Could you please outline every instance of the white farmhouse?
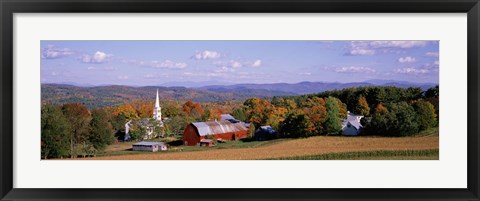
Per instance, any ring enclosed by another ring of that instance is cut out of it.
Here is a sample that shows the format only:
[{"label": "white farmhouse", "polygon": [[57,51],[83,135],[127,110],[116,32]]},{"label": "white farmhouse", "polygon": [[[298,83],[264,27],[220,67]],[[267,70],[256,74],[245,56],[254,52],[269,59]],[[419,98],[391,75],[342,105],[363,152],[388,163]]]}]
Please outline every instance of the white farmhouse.
[{"label": "white farmhouse", "polygon": [[342,134],[345,135],[351,135],[351,136],[355,135],[359,135],[363,127],[360,122],[360,120],[365,116],[360,115],[356,115],[351,113],[348,111],[347,114],[347,119],[344,120],[342,124]]}]

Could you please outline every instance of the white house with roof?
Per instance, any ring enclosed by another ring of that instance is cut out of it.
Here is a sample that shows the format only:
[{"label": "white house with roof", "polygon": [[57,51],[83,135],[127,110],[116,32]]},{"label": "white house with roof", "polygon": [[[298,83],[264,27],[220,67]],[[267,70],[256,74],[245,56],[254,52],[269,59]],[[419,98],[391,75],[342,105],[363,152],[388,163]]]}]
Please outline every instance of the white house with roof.
[{"label": "white house with roof", "polygon": [[363,128],[363,127],[360,122],[360,120],[365,116],[359,115],[357,115],[350,113],[348,110],[347,115],[347,119],[345,119],[342,123],[342,134],[345,135],[351,135],[349,136],[359,135],[361,132]]}]

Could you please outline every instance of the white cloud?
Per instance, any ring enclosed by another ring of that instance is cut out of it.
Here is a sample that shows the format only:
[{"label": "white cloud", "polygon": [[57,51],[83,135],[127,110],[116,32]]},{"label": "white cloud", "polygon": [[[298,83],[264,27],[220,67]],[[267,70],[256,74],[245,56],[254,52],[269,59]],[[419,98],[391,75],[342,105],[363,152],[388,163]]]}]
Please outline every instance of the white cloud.
[{"label": "white cloud", "polygon": [[197,60],[202,60],[215,59],[220,57],[221,55],[222,54],[216,51],[204,50],[205,51],[198,52],[191,58],[193,58]]},{"label": "white cloud", "polygon": [[309,72],[303,72],[301,73],[297,73],[300,75],[309,76],[313,74]]},{"label": "white cloud", "polygon": [[224,66],[222,67],[221,68],[214,71],[216,73],[221,73],[234,72],[235,70],[235,69]]},{"label": "white cloud", "polygon": [[369,46],[373,48],[407,48],[420,47],[424,47],[427,43],[427,41],[371,41],[370,43],[369,41]]},{"label": "white cloud", "polygon": [[[150,61],[152,62],[145,64],[148,66],[156,68],[161,68],[178,69],[182,69],[187,67],[188,65],[185,63],[179,62],[175,62],[170,60],[166,60],[161,62],[159,61]],[[142,61],[141,64],[145,65],[144,61],[143,63]]]},{"label": "white cloud", "polygon": [[124,60],[126,59],[120,61],[123,63],[127,63],[126,64],[142,66],[146,67],[157,68],[177,69],[183,69],[187,67],[188,65],[187,63],[181,62],[177,62],[170,60],[159,61],[157,60],[150,61],[130,60]]},{"label": "white cloud", "polygon": [[342,73],[375,73],[376,71],[377,70],[368,67],[358,66],[350,66],[346,67],[340,67],[335,69],[335,72]]},{"label": "white cloud", "polygon": [[377,50],[380,50],[380,52],[400,52],[399,49],[405,49],[417,47],[423,47],[427,45],[429,41],[353,41],[350,43],[350,47],[348,52],[347,55],[373,55],[377,53]]},{"label": "white cloud", "polygon": [[148,74],[144,75],[144,78],[157,78],[157,76],[152,74]]},{"label": "white cloud", "polygon": [[229,60],[231,61],[217,61],[213,63],[213,64],[222,69],[228,68],[233,69],[243,67],[243,64],[239,62],[234,60]]},{"label": "white cloud", "polygon": [[122,80],[126,80],[130,77],[126,76],[117,76],[118,79]]},{"label": "white cloud", "polygon": [[55,59],[64,57],[69,56],[74,54],[74,51],[68,48],[58,48],[52,45],[50,45],[47,47],[42,49],[41,58],[44,59]]},{"label": "white cloud", "polygon": [[118,68],[109,66],[107,67],[98,67],[91,66],[87,67],[87,70],[96,70],[107,71],[111,71],[118,70],[116,69]]},{"label": "white cloud", "polygon": [[108,54],[104,52],[98,51],[91,55],[85,54],[79,59],[84,63],[93,63],[100,64],[105,62],[113,56],[112,54]]},{"label": "white cloud", "polygon": [[368,49],[360,47],[355,47],[350,50],[350,55],[373,55],[375,54],[375,50]]},{"label": "white cloud", "polygon": [[408,57],[403,57],[398,59],[398,62],[403,63],[411,63],[416,61],[416,58],[407,56]]},{"label": "white cloud", "polygon": [[431,57],[439,57],[439,53],[437,52],[426,52],[425,55]]},{"label": "white cloud", "polygon": [[430,71],[427,69],[421,69],[413,67],[408,67],[404,68],[398,69],[396,71],[397,73],[406,74],[411,74],[416,75],[429,73]]},{"label": "white cloud", "polygon": [[258,59],[254,61],[252,65],[252,67],[260,67],[262,64],[262,60]]},{"label": "white cloud", "polygon": [[230,64],[231,67],[234,68],[239,68],[243,66],[240,62],[235,61],[231,61]]}]

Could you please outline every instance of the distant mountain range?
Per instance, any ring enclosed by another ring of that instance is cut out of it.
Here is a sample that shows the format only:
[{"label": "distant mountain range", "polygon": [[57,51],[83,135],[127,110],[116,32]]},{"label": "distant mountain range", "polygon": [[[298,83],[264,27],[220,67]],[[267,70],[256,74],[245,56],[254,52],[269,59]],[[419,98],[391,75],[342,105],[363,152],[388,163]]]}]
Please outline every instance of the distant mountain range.
[{"label": "distant mountain range", "polygon": [[157,88],[161,99],[166,100],[178,100],[182,101],[191,100],[197,102],[209,102],[235,100],[242,100],[253,97],[291,96],[316,93],[331,90],[337,90],[347,88],[365,86],[393,86],[402,88],[415,87],[419,87],[425,90],[436,85],[433,83],[417,83],[389,80],[369,80],[364,82],[340,83],[314,82],[302,82],[293,84],[285,83],[259,84],[210,85],[195,88],[155,86],[148,86],[140,87],[113,85],[107,86],[91,86],[87,85],[81,86],[77,86],[66,84],[42,84],[41,89],[42,103],[58,104],[62,104],[70,102],[80,102],[90,108],[110,106],[132,101],[137,100],[154,100]]},{"label": "distant mountain range", "polygon": [[228,92],[219,92],[181,87],[163,87],[151,86],[139,87],[112,85],[108,86],[82,87],[62,84],[41,84],[41,97],[42,103],[47,103],[57,105],[73,102],[80,102],[90,108],[118,105],[126,102],[130,102],[136,100],[154,100],[157,88],[162,100],[178,100],[182,101],[191,100],[197,102],[211,102],[233,100],[243,100],[252,97],[290,96],[296,94],[287,92],[258,89],[245,89]]},{"label": "distant mountain range", "polygon": [[246,84],[224,85],[213,85],[201,87],[196,88],[198,89],[216,92],[231,92],[248,89],[253,90],[261,90],[278,91],[292,93],[299,95],[307,94],[318,93],[325,91],[334,90],[338,90],[346,88],[365,86],[392,86],[402,88],[415,87],[419,87],[425,90],[436,85],[437,84],[431,83],[416,83],[403,81],[387,80],[368,80],[364,82],[340,83],[336,82],[332,83],[322,82],[303,82],[291,84],[289,83],[258,84]]}]

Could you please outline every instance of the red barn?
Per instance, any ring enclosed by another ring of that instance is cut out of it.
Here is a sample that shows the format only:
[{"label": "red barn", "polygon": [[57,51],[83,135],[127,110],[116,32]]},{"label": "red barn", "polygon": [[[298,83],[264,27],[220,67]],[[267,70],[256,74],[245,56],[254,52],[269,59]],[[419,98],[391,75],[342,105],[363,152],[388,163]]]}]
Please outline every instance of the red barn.
[{"label": "red barn", "polygon": [[220,138],[224,140],[234,140],[241,139],[247,137],[248,130],[242,122],[234,123],[227,121],[214,121],[212,122],[198,122],[192,123],[186,126],[184,130],[183,137],[184,145],[194,146],[199,144],[202,139],[214,138],[215,140]]}]

